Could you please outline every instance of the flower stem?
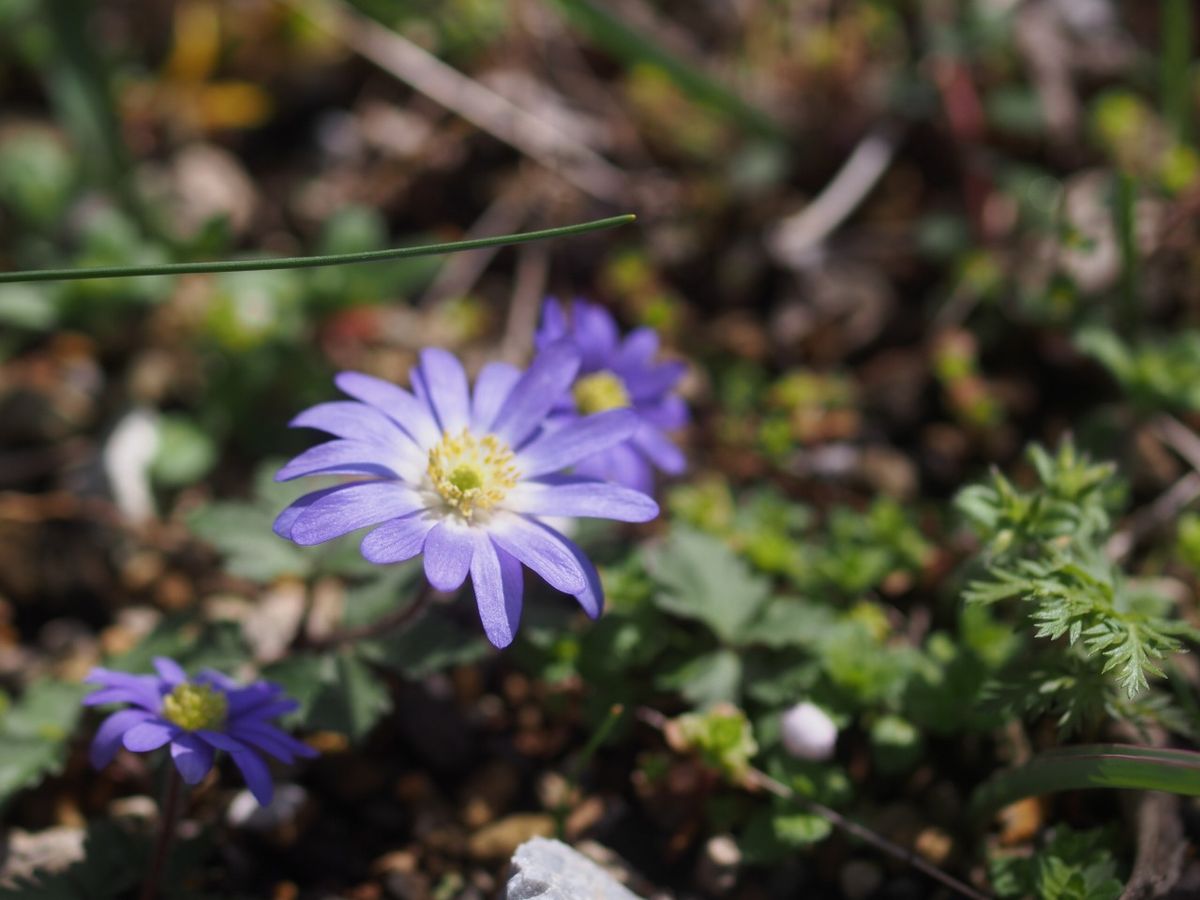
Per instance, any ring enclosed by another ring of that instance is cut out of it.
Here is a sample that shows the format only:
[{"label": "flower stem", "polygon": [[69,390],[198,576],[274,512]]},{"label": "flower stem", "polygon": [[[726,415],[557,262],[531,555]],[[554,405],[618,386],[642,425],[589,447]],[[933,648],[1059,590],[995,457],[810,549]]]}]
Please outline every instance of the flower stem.
[{"label": "flower stem", "polygon": [[160,813],[159,832],[144,882],[138,900],[155,900],[165,863],[174,839],[182,791],[182,780],[175,766],[168,762],[167,767],[169,772],[165,796]]},{"label": "flower stem", "polygon": [[304,641],[300,646],[292,649],[321,650],[334,649],[364,639],[379,637],[396,631],[410,624],[422,616],[436,592],[427,582],[416,597],[410,604],[400,607],[369,623],[333,631],[319,638]]}]

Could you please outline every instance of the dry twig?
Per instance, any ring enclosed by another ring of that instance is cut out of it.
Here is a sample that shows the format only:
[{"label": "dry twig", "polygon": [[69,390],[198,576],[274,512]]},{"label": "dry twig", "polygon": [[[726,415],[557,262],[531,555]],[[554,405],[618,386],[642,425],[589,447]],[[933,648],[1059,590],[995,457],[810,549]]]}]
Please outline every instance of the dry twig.
[{"label": "dry twig", "polygon": [[[857,822],[846,817],[831,808],[799,795],[790,787],[754,767],[750,767],[745,779],[745,786],[765,791],[778,797],[795,803],[822,817],[834,827],[866,843],[889,856],[911,866],[959,894],[974,900],[989,900],[989,895],[979,891],[938,868],[913,851],[894,843]],[[636,712],[639,720],[661,732],[665,732],[669,719],[659,711],[641,706]]]},{"label": "dry twig", "polygon": [[[479,128],[549,168],[580,190],[600,200],[613,201],[624,195],[627,182],[625,173],[590,148],[494,91],[463,74],[397,33],[356,12],[345,3],[330,0],[329,7],[333,13],[333,24],[318,17],[310,17],[312,21],[380,68]],[[303,0],[279,0],[302,15],[310,15]]]},{"label": "dry twig", "polygon": [[894,122],[885,122],[875,128],[862,139],[844,165],[817,197],[802,210],[779,223],[767,238],[772,255],[782,264],[797,269],[806,268],[816,261],[820,245],[852,214],[874,187],[889,167],[903,135],[903,129]]}]

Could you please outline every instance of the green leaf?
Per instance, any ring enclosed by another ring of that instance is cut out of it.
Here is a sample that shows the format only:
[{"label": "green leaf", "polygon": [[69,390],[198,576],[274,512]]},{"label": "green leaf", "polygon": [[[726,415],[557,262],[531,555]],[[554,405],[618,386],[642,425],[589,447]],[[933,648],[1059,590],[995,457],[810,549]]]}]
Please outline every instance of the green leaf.
[{"label": "green leaf", "polygon": [[0,807],[18,791],[34,785],[47,775],[58,773],[64,761],[69,740],[81,716],[80,702],[85,692],[81,685],[47,680],[32,683],[19,699],[0,715]]},{"label": "green leaf", "polygon": [[363,658],[411,679],[420,679],[436,672],[457,666],[470,664],[483,658],[489,653],[490,647],[477,630],[467,631],[438,611],[434,610],[425,613],[418,621],[399,633],[374,640],[361,642],[358,648]]},{"label": "green leaf", "polygon": [[1088,328],[1080,331],[1075,343],[1082,352],[1096,359],[1106,367],[1129,395],[1134,404],[1145,410],[1200,410],[1200,330],[1183,330],[1161,338],[1140,340],[1133,344],[1110,330],[1098,328]]},{"label": "green leaf", "polygon": [[1166,791],[1186,796],[1200,796],[1200,752],[1172,750],[1132,745],[1102,744],[1076,746],[1043,752],[1021,767],[997,773],[976,789],[971,801],[971,812],[982,820],[999,809],[1022,798],[1069,790],[1105,788]]},{"label": "green leaf", "polygon": [[787,647],[812,648],[818,647],[839,624],[839,616],[833,609],[793,596],[773,598],[764,605],[758,617],[740,629],[741,643],[748,645],[760,645],[771,648],[783,648]]},{"label": "green leaf", "polygon": [[158,483],[171,487],[179,487],[193,484],[208,474],[217,460],[218,450],[216,443],[210,433],[189,419],[181,416],[164,416],[159,424],[158,431],[159,446],[151,467],[151,474]]},{"label": "green leaf", "polygon": [[189,525],[198,536],[208,541],[225,556],[225,568],[230,574],[260,582],[268,582],[282,575],[308,576],[313,570],[315,557],[276,535],[271,529],[272,516],[257,505],[246,503],[217,503],[198,509],[189,518]]},{"label": "green leaf", "polygon": [[369,733],[381,717],[391,710],[391,696],[386,683],[361,659],[349,650],[337,653],[294,656],[266,669],[263,675],[280,683],[301,705],[298,715],[300,723],[307,729],[332,731],[344,734],[354,741],[361,740]]},{"label": "green leaf", "polygon": [[647,559],[650,574],[660,587],[653,600],[660,608],[681,617],[699,620],[708,626],[723,642],[736,645],[744,642],[749,632],[749,626],[760,613],[770,594],[770,582],[753,574],[746,563],[720,539],[684,528],[676,527],[662,546]]},{"label": "green leaf", "polygon": [[675,670],[661,675],[657,681],[658,685],[669,690],[678,690],[685,700],[695,706],[703,706],[721,701],[737,701],[741,695],[742,662],[738,653],[728,649],[719,649],[710,653],[694,658]]},{"label": "green leaf", "polygon": [[827,820],[816,814],[799,811],[791,811],[775,814],[772,821],[773,828],[776,836],[781,842],[790,847],[801,847],[817,843],[825,839],[832,831],[832,826]]},{"label": "green leaf", "polygon": [[1054,828],[1051,839],[1032,856],[1015,853],[995,853],[988,860],[992,885],[999,898],[1012,898],[1033,896],[1047,900],[1116,900],[1122,893],[1123,885],[1116,876],[1115,845],[1114,837],[1110,829],[1075,830],[1065,825],[1059,825]]},{"label": "green leaf", "polygon": [[708,764],[721,771],[734,783],[740,783],[747,773],[751,758],[759,751],[751,725],[743,711],[729,704],[718,704],[702,712],[685,714],[674,720],[681,735],[690,747],[699,752]]},{"label": "green leaf", "polygon": [[828,821],[816,814],[796,809],[794,805],[776,801],[768,807],[757,810],[751,818],[738,840],[738,844],[748,863],[759,865],[770,865],[794,855],[797,850],[809,847],[825,839],[832,831],[832,827]]}]

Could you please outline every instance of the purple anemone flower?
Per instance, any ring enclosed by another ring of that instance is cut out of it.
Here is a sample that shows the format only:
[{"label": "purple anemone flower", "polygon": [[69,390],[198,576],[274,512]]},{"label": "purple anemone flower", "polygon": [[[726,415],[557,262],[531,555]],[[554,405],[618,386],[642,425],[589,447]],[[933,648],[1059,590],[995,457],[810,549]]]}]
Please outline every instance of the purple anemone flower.
[{"label": "purple anemone flower", "polygon": [[542,323],[535,339],[539,349],[566,339],[582,354],[579,373],[556,411],[556,421],[613,409],[629,409],[637,416],[638,427],[628,440],[606,448],[599,448],[574,466],[575,473],[598,478],[652,493],[655,468],[672,475],[681,473],[687,464],[683,454],[665,433],[683,427],[689,419],[686,404],[673,390],[685,372],[684,364],[677,362],[655,363],[660,341],[652,328],[637,328],[621,340],[615,319],[604,308],[578,299],[572,304],[570,322],[561,303],[549,298],[544,305]]},{"label": "purple anemone flower", "polygon": [[282,512],[275,524],[275,532],[301,545],[317,544],[372,525],[361,544],[362,555],[373,564],[397,563],[422,554],[427,581],[437,590],[454,591],[470,576],[485,634],[496,647],[507,647],[517,631],[522,607],[523,563],[556,589],[574,596],[593,619],[601,612],[603,597],[596,569],[577,546],[545,521],[546,517],[591,517],[633,522],[649,521],[658,514],[657,504],[643,493],[564,471],[585,457],[627,440],[638,427],[636,415],[624,409],[581,418],[550,431],[545,427],[549,413],[574,379],[580,364],[579,354],[566,344],[547,347],[524,374],[508,364],[492,363],[481,369],[472,392],[462,366],[450,352],[427,348],[411,374],[412,392],[359,372],[340,373],[334,381],[353,400],[320,404],[302,413],[291,424],[323,431],[336,438],[311,448],[284,466],[276,480],[331,474],[358,476],[355,481],[306,494]]},{"label": "purple anemone flower", "polygon": [[270,720],[297,709],[299,704],[286,696],[277,684],[261,681],[242,687],[217,671],[206,670],[189,680],[182,668],[172,660],[160,657],[153,660],[157,675],[138,675],[96,668],[83,680],[99,688],[82,701],[87,706],[123,703],[131,707],[110,714],[99,727],[91,746],[90,761],[98,769],[110,764],[121,745],[133,752],[148,752],[169,745],[172,759],[185,784],[195,785],[213,768],[216,751],[227,751],[242,774],[253,796],[264,806],[270,803],[273,792],[272,778],[260,754],[265,753],[287,764],[297,757],[316,757],[316,751],[275,727]]}]

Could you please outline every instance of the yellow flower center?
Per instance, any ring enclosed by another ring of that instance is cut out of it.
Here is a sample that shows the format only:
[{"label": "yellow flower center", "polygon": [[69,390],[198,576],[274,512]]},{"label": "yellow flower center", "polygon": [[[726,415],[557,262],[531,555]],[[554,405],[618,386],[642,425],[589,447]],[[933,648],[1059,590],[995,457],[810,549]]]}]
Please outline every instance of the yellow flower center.
[{"label": "yellow flower center", "polygon": [[224,723],[228,708],[228,701],[225,694],[207,685],[183,683],[179,685],[163,698],[162,705],[164,718],[188,731],[219,728]]},{"label": "yellow flower center", "polygon": [[580,378],[575,384],[572,390],[576,406],[581,413],[588,415],[613,409],[631,407],[631,400],[622,380],[610,371],[599,371]]},{"label": "yellow flower center", "polygon": [[458,511],[465,518],[470,519],[476,510],[487,510],[500,502],[517,483],[518,472],[514,464],[514,454],[505,442],[490,434],[477,438],[465,429],[456,436],[444,434],[442,440],[429,451],[427,471],[434,488],[447,505]]}]

